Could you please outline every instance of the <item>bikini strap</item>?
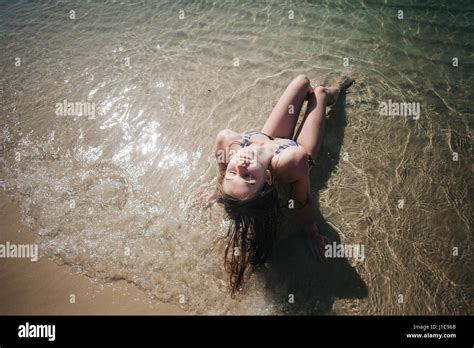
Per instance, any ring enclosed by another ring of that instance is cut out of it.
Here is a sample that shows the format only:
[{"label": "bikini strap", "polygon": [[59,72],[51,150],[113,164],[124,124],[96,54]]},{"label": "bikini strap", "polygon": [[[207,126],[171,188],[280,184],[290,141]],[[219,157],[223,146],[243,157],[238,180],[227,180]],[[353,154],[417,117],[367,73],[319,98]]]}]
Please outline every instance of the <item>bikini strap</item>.
[{"label": "bikini strap", "polygon": [[242,148],[247,146],[248,142],[249,141],[252,134],[250,133],[252,132],[248,132],[246,133],[245,133],[240,144],[240,145]]},{"label": "bikini strap", "polygon": [[274,140],[274,138],[260,131],[250,131],[245,133],[240,144],[241,147],[246,147],[252,135],[256,134],[260,134],[266,136],[271,140]]},{"label": "bikini strap", "polygon": [[291,139],[290,138],[287,144],[280,144],[277,148],[274,153],[276,155],[280,153],[283,150],[290,146],[298,146],[297,142]]}]

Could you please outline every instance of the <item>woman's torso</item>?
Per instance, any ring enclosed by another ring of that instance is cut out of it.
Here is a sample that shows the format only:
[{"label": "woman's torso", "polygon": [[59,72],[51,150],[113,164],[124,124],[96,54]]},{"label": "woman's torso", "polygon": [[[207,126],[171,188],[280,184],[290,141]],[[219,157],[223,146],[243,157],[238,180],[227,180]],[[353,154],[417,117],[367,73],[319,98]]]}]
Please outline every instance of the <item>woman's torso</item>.
[{"label": "woman's torso", "polygon": [[306,155],[304,148],[295,141],[287,138],[275,138],[258,131],[252,131],[241,134],[233,132],[231,142],[237,147],[246,147],[254,145],[258,146],[259,145],[270,146],[273,151],[273,157],[271,163],[274,173],[281,182],[292,182],[291,178],[295,176],[294,170],[300,170],[301,166],[295,163],[295,157],[304,161],[308,161],[307,156],[302,156],[302,152]]}]

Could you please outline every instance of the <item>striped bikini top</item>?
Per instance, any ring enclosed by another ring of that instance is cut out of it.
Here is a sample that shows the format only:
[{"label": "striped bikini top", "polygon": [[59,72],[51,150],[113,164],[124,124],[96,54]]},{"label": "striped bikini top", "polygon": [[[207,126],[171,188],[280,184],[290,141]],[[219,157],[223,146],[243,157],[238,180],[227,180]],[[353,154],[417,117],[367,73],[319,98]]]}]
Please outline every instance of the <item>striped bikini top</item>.
[{"label": "striped bikini top", "polygon": [[252,135],[256,134],[263,135],[267,137],[271,140],[280,139],[284,139],[288,140],[288,142],[284,144],[279,144],[277,148],[274,153],[275,156],[288,147],[293,146],[299,146],[299,144],[293,140],[292,139],[280,138],[275,138],[268,135],[260,131],[251,131],[245,133],[240,144],[241,147],[243,148],[247,146],[250,139]]}]

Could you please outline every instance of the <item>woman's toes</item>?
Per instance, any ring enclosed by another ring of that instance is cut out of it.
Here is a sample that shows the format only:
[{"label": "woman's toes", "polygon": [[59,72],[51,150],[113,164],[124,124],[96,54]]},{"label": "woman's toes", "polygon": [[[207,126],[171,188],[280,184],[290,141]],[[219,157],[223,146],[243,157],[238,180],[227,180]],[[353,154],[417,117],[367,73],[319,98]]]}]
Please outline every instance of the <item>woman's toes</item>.
[{"label": "woman's toes", "polygon": [[337,100],[340,90],[338,87],[328,87],[327,89],[328,91],[327,104],[329,106],[333,105]]},{"label": "woman's toes", "polygon": [[314,92],[316,96],[321,96],[327,94],[327,87],[319,86],[314,89]]},{"label": "woman's toes", "polygon": [[336,95],[338,94],[340,89],[337,87],[327,87],[326,90],[327,88],[327,93],[331,95]]},{"label": "woman's toes", "polygon": [[334,104],[336,100],[339,93],[339,88],[335,87],[317,87],[314,92],[316,96],[320,98],[324,98],[326,102],[326,105],[330,105]]}]

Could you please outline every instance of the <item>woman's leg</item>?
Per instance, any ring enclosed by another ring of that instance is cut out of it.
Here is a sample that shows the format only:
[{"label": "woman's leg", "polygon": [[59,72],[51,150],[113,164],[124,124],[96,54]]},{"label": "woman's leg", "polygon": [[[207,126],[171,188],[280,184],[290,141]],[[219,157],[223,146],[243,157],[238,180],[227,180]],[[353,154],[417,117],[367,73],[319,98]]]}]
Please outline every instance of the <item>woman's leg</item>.
[{"label": "woman's leg", "polygon": [[297,142],[304,147],[308,154],[311,154],[312,158],[316,159],[322,140],[324,128],[326,109],[327,104],[335,101],[339,89],[335,87],[317,87],[314,92],[309,95],[308,99],[308,103],[304,118],[297,132],[296,137]]},{"label": "woman's leg", "polygon": [[273,110],[262,129],[262,132],[274,137],[292,138],[295,126],[303,103],[308,94],[310,86],[310,80],[304,75],[299,75],[295,78],[294,78],[282,95]]}]

